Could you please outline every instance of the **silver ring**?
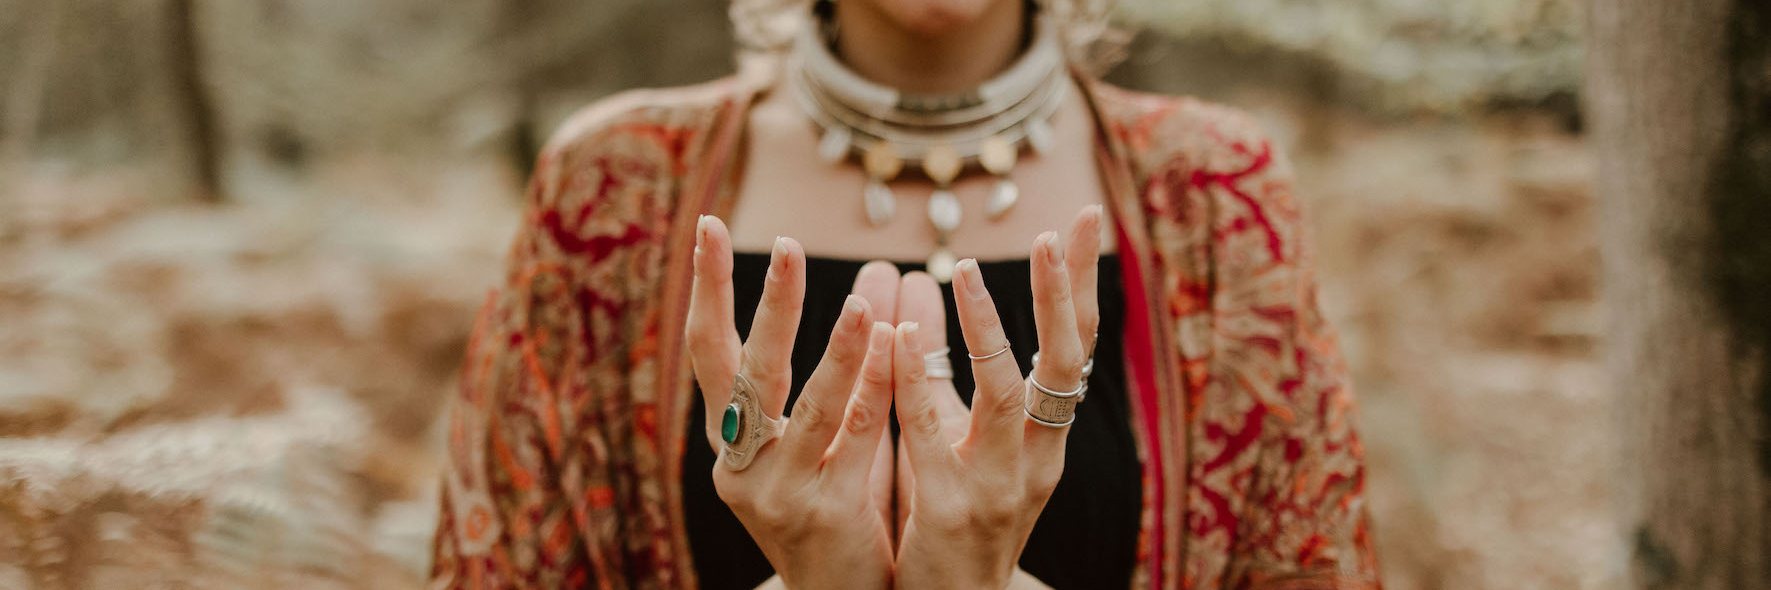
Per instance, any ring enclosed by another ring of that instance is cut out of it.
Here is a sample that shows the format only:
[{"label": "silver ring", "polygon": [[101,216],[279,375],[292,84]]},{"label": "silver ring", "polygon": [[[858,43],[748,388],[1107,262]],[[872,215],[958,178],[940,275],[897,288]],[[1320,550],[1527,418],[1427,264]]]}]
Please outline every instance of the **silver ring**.
[{"label": "silver ring", "polygon": [[946,379],[951,380],[954,376],[954,370],[949,356],[951,351],[950,347],[943,347],[935,351],[923,354],[927,376],[932,379]]},{"label": "silver ring", "polygon": [[[1081,371],[1081,377],[1084,379],[1088,378],[1092,373],[1094,366],[1094,359],[1091,353],[1086,361]],[[1039,362],[1040,354],[1037,350],[1032,357],[1032,362],[1036,367]]]},{"label": "silver ring", "polygon": [[1067,392],[1055,391],[1038,382],[1030,373],[1026,380],[1024,399],[1024,411],[1028,418],[1042,425],[1052,427],[1064,427],[1074,422],[1077,403],[1086,392],[1088,383],[1082,381],[1075,390]]},{"label": "silver ring", "polygon": [[785,427],[785,420],[769,418],[763,411],[755,388],[745,376],[740,373],[734,375],[731,400],[722,415],[721,438],[725,442],[720,454],[720,463],[732,471],[741,471],[748,467],[764,444],[780,436]]},{"label": "silver ring", "polygon": [[1011,349],[1011,346],[1005,343],[1004,347],[997,351],[984,355],[980,356],[968,354],[967,356],[974,361],[986,360],[998,356],[1007,352]]},{"label": "silver ring", "polygon": [[[1086,398],[1086,382],[1094,368],[1094,359],[1092,353],[1088,358],[1081,370],[1081,378],[1084,384],[1082,394],[1077,397],[1076,402],[1080,403]],[[1032,355],[1032,362],[1036,368],[1040,358],[1039,350]]]}]

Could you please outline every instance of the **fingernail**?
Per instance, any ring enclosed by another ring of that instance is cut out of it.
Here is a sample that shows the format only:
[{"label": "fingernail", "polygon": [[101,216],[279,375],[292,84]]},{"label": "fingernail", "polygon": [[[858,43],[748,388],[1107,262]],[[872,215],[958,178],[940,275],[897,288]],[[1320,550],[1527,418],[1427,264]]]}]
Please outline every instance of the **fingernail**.
[{"label": "fingernail", "polygon": [[959,262],[958,271],[965,284],[968,298],[974,300],[982,300],[988,295],[982,282],[980,270],[976,260],[968,258]]},{"label": "fingernail", "polygon": [[785,264],[788,253],[784,238],[778,236],[773,244],[771,255],[771,262],[767,274],[767,278],[772,281],[777,281],[781,279],[781,272]]},{"label": "fingernail", "polygon": [[861,326],[862,315],[864,310],[861,298],[855,294],[851,294],[846,297],[843,308],[843,313],[845,317],[849,318],[849,322],[853,327],[858,328]]},{"label": "fingernail", "polygon": [[883,353],[887,351],[890,345],[891,337],[891,326],[884,322],[875,322],[869,341],[869,351],[873,353]]},{"label": "fingernail", "polygon": [[1055,265],[1063,263],[1063,255],[1058,246],[1056,232],[1049,231],[1041,235],[1042,244],[1045,250],[1048,261]]},{"label": "fingernail", "polygon": [[916,335],[919,326],[918,322],[905,322],[901,324],[902,333],[906,340],[906,347],[912,354],[920,352],[920,349]]}]

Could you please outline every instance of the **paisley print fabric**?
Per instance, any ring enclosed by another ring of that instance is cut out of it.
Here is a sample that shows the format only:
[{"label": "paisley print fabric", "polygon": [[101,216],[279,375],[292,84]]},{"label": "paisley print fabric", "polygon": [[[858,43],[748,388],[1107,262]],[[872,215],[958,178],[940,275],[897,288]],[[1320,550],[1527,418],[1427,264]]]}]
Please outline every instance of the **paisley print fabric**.
[{"label": "paisley print fabric", "polygon": [[[431,586],[438,589],[569,588],[693,588],[696,583],[682,522],[679,471],[683,444],[700,444],[685,428],[691,388],[681,337],[694,216],[729,211],[734,192],[729,173],[746,106],[761,84],[731,77],[699,87],[629,93],[589,106],[559,133],[538,162],[504,284],[490,295],[475,327],[452,415]],[[1098,150],[1119,235],[1129,310],[1126,348],[1146,476],[1137,588],[1376,588],[1376,566],[1363,503],[1364,466],[1352,421],[1353,395],[1332,332],[1317,309],[1310,259],[1286,161],[1248,118],[1230,109],[1184,98],[1137,94],[1081,79],[1101,132]]]}]

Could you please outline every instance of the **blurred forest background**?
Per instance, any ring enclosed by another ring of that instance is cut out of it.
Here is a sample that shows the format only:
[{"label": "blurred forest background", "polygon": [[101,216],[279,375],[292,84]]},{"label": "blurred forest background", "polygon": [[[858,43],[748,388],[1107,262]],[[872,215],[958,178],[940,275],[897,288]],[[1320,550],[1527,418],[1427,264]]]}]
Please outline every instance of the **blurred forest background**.
[{"label": "blurred forest background", "polygon": [[[443,416],[474,311],[498,276],[533,151],[568,112],[616,89],[697,82],[730,71],[730,29],[721,0],[362,0],[351,2],[144,0],[0,0],[0,573],[0,589],[151,587],[419,588],[428,566]],[[1342,334],[1355,374],[1371,468],[1370,497],[1387,585],[1392,590],[1614,587],[1627,557],[1609,496],[1614,432],[1598,356],[1606,332],[1599,296],[1591,152],[1580,113],[1581,17],[1573,0],[1126,0],[1120,11],[1139,37],[1109,80],[1134,88],[1195,95],[1252,109],[1292,153],[1319,254],[1323,305]]]}]

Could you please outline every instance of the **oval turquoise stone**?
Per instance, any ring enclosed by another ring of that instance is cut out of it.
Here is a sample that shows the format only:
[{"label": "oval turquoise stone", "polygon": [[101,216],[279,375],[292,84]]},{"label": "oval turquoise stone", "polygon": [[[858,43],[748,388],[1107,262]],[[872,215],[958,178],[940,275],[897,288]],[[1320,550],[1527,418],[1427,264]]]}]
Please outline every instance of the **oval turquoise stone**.
[{"label": "oval turquoise stone", "polygon": [[741,415],[737,404],[729,404],[725,409],[722,419],[721,430],[721,436],[723,441],[729,444],[735,442],[741,425]]}]

